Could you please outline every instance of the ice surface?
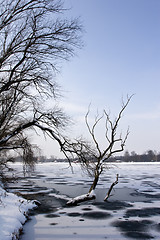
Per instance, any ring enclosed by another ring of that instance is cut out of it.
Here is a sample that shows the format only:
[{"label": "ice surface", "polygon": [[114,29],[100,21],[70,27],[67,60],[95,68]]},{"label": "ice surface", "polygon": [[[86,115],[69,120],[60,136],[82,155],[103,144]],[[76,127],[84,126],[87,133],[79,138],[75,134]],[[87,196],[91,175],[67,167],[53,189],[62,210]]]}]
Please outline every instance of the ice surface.
[{"label": "ice surface", "polygon": [[[102,174],[96,190],[96,201],[83,204],[70,208],[64,206],[59,208],[48,214],[39,214],[32,217],[32,221],[26,222],[24,229],[25,233],[21,240],[60,239],[94,239],[98,240],[103,239],[117,240],[134,239],[151,239],[153,236],[155,240],[159,240],[160,230],[159,220],[160,202],[160,163],[119,163],[117,164],[108,164],[109,169]],[[72,172],[67,163],[47,163],[36,165],[36,172],[31,176],[35,186],[44,187],[48,188],[42,192],[50,197],[67,200],[77,196],[87,193],[92,181],[81,169],[79,165],[73,165],[74,172]],[[102,202],[104,190],[105,194],[110,186],[116,180],[116,174],[119,174],[119,182],[115,187],[109,200],[106,204]],[[14,163],[14,167],[20,172],[20,165]],[[139,226],[137,230],[135,226]],[[133,211],[138,214],[133,214]]]}]

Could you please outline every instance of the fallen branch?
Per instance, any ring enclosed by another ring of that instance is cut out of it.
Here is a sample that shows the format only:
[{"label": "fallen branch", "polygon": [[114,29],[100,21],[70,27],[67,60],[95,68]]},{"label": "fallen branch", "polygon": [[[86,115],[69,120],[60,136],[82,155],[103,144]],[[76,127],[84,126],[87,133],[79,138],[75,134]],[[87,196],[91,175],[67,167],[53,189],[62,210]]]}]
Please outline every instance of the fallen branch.
[{"label": "fallen branch", "polygon": [[113,185],[111,185],[105,198],[104,199],[105,202],[110,196],[112,190],[115,185],[118,184],[118,177],[119,175],[117,173],[116,180],[116,181],[111,184]]},{"label": "fallen branch", "polygon": [[93,191],[90,193],[88,193],[74,198],[70,200],[66,203],[68,206],[74,206],[78,204],[79,203],[95,199],[96,197],[95,193]]}]

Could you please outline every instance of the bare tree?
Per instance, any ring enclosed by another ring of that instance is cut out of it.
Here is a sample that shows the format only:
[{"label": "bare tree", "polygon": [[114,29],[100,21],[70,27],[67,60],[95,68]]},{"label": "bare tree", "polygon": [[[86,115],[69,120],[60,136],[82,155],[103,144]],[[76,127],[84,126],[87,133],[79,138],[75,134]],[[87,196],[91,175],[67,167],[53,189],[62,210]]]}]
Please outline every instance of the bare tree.
[{"label": "bare tree", "polygon": [[[61,60],[65,60],[74,55],[75,48],[81,46],[80,36],[82,31],[81,25],[77,19],[70,20],[64,18],[63,13],[65,11],[61,0],[0,0],[0,156],[5,155],[11,151],[16,151],[21,152],[26,162],[33,160],[34,150],[34,146],[30,143],[27,132],[28,129],[33,130],[40,129],[45,133],[50,135],[53,139],[58,141],[62,146],[60,130],[67,124],[67,118],[61,109],[57,107],[57,98],[59,95],[58,87],[54,77],[57,70],[57,65]],[[55,101],[55,106],[50,109],[47,104],[48,99],[52,99],[52,106]]]},{"label": "bare tree", "polygon": [[[91,143],[86,142],[81,139],[77,139],[75,144],[71,143],[69,148],[72,148],[72,155],[76,154],[75,155],[78,159],[82,166],[89,174],[93,178],[93,182],[89,190],[88,194],[74,199],[68,202],[68,205],[73,205],[86,200],[91,199],[96,197],[93,193],[96,187],[100,177],[105,167],[105,164],[109,159],[112,156],[116,153],[123,152],[127,138],[128,138],[129,130],[128,128],[124,136],[120,133],[118,133],[119,128],[119,124],[121,120],[122,116],[130,101],[133,96],[127,97],[126,102],[122,101],[122,106],[116,118],[112,121],[109,114],[104,110],[102,116],[97,115],[93,124],[89,124],[89,115],[90,111],[89,109],[85,117],[86,126],[91,137]],[[98,139],[96,135],[96,130],[98,126],[103,119],[105,123],[104,127],[105,141],[106,147],[101,146],[101,142]],[[111,192],[113,187],[118,183],[118,174],[116,180],[111,186],[109,190],[105,199],[106,200],[109,196]]]}]

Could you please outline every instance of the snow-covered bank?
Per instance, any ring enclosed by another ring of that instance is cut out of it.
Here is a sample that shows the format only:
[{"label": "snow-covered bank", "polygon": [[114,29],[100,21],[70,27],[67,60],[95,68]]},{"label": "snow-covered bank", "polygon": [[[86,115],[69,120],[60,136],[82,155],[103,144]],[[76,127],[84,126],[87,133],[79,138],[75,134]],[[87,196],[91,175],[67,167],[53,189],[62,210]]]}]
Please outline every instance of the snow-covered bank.
[{"label": "snow-covered bank", "polygon": [[6,192],[0,185],[0,240],[13,240],[18,239],[20,230],[21,230],[23,225],[27,219],[27,214],[28,210],[33,208],[37,206],[36,205],[33,201],[28,201],[12,193],[10,193]]}]

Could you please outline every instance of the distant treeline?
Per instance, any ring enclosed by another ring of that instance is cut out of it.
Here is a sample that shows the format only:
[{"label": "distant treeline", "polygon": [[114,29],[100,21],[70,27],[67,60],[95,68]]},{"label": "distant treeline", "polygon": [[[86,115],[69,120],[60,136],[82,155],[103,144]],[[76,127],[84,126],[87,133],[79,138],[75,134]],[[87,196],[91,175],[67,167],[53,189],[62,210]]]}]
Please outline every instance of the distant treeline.
[{"label": "distant treeline", "polygon": [[124,156],[118,156],[110,158],[110,161],[113,162],[118,162],[116,161],[125,162],[160,162],[160,153],[158,153],[155,151],[150,150],[146,151],[146,152],[142,154],[138,154],[135,152],[134,151],[130,153],[127,150],[124,154]]},{"label": "distant treeline", "polygon": [[[130,154],[128,151],[125,152],[123,156],[116,156],[109,158],[108,162],[160,162],[160,153],[156,153],[158,152],[151,150],[149,150],[142,154],[138,154],[134,151],[133,150]],[[52,156],[49,158],[48,158],[45,156],[41,156],[37,157],[37,163],[54,162],[66,162],[69,160],[65,159],[62,159]],[[22,162],[22,158],[18,157],[11,160],[18,162]],[[74,162],[78,162],[78,159],[74,159],[70,160]]]}]

